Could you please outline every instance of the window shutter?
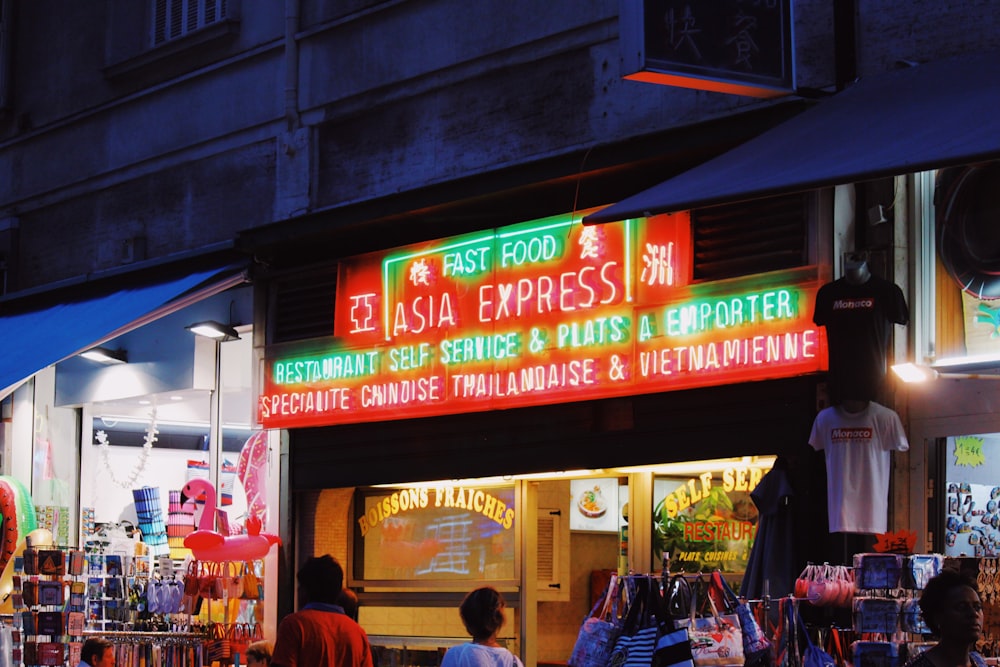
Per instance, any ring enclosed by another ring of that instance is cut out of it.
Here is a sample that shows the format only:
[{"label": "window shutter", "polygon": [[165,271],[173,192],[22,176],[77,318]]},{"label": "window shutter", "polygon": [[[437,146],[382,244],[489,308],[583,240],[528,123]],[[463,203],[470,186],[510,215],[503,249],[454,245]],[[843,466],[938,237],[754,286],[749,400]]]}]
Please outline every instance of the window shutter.
[{"label": "window shutter", "polygon": [[808,232],[808,196],[805,192],[791,195],[767,198],[694,210],[691,214],[694,251],[694,279],[698,281],[717,280],[797,267],[808,264],[807,244]]},{"label": "window shutter", "polygon": [[567,546],[564,534],[564,522],[562,512],[557,509],[539,508],[537,520],[537,541],[536,550],[538,593],[538,601],[561,601],[568,600],[568,586],[560,580],[563,574],[560,564],[563,549]]},{"label": "window shutter", "polygon": [[269,315],[272,325],[268,343],[277,343],[332,336],[334,331],[334,314],[337,280],[337,266],[330,266],[303,273],[274,278],[270,292]]},{"label": "window shutter", "polygon": [[153,0],[153,46],[158,45],[184,36],[205,27],[229,18],[229,0]]}]

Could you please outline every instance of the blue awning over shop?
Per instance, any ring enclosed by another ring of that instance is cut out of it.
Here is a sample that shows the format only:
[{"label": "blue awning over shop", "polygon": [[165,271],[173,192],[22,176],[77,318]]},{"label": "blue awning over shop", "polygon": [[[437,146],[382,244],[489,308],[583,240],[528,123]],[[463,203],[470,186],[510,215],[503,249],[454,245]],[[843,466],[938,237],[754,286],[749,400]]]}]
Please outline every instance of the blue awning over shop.
[{"label": "blue awning over shop", "polygon": [[191,273],[179,278],[153,284],[123,288],[97,297],[55,305],[44,309],[0,317],[0,397],[40,370],[203,299],[245,282],[247,278],[245,270],[231,267],[217,269]]},{"label": "blue awning over shop", "polygon": [[1000,52],[955,57],[864,78],[782,124],[705,163],[584,218],[586,224],[608,222],[806,190],[1000,158]]}]

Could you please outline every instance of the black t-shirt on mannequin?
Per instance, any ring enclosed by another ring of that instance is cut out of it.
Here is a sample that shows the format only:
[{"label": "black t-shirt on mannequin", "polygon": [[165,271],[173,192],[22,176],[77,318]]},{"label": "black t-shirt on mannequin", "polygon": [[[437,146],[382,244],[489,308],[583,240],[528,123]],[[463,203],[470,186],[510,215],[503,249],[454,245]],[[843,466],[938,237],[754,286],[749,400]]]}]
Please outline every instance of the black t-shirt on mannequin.
[{"label": "black t-shirt on mannequin", "polygon": [[817,294],[813,319],[814,323],[826,328],[829,353],[828,383],[831,400],[836,404],[852,399],[863,401],[876,400],[885,380],[887,355],[892,324],[907,325],[909,317],[908,309],[901,289],[892,282],[871,274],[868,264],[862,257],[851,257],[845,262],[845,276],[822,286]]}]

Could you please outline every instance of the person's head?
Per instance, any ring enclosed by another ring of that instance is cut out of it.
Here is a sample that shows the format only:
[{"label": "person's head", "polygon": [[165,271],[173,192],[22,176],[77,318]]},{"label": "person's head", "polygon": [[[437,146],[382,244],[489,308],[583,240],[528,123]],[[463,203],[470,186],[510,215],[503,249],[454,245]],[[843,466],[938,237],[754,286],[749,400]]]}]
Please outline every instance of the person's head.
[{"label": "person's head", "polygon": [[336,603],[343,608],[346,615],[356,621],[358,620],[358,595],[351,589],[344,586],[338,596]]},{"label": "person's head", "polygon": [[928,581],[921,595],[919,604],[923,618],[927,625],[942,641],[971,644],[979,639],[983,625],[983,611],[976,580],[955,570],[945,570]]},{"label": "person's head", "polygon": [[338,596],[343,588],[343,580],[344,574],[341,566],[331,555],[327,554],[322,556],[308,558],[299,570],[297,576],[300,593],[300,597],[305,602],[336,604]]},{"label": "person's head", "polygon": [[82,661],[94,667],[114,667],[115,663],[115,654],[112,643],[105,639],[98,637],[90,637],[84,643],[82,647],[80,656]]},{"label": "person's head", "polygon": [[268,667],[271,661],[272,649],[270,642],[263,640],[251,643],[247,648],[246,653],[247,667]]},{"label": "person's head", "polygon": [[502,595],[495,589],[491,587],[483,587],[474,590],[467,594],[459,608],[460,615],[465,628],[474,640],[483,640],[495,636],[503,625],[505,620],[504,611],[505,601]]}]

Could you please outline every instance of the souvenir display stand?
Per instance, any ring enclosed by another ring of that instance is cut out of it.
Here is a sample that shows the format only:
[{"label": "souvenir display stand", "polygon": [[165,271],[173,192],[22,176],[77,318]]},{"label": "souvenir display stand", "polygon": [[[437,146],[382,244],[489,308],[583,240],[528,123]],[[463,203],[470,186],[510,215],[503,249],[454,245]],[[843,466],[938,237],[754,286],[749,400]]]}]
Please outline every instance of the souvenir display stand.
[{"label": "souvenir display stand", "polygon": [[[15,667],[78,665],[83,642],[90,635],[108,638],[115,646],[117,664],[141,664],[179,667],[244,665],[247,644],[263,637],[260,624],[263,614],[263,557],[278,538],[260,532],[260,522],[251,517],[237,534],[215,532],[215,507],[197,529],[184,520],[184,545],[171,545],[170,553],[154,556],[154,550],[118,524],[86,539],[84,549],[34,544],[12,558],[11,609],[0,644],[10,638],[9,654]],[[157,550],[166,551],[166,541],[161,541]]]},{"label": "souvenir display stand", "polygon": [[[794,595],[750,601],[734,594],[720,572],[674,575],[615,575],[583,623],[569,667],[608,667],[614,663],[615,644],[606,647],[603,655],[595,639],[599,630],[613,636],[626,635],[635,642],[644,626],[629,609],[636,590],[660,591],[662,615],[671,619],[675,627],[687,627],[694,665],[747,665],[770,664],[787,667],[900,667],[935,643],[920,613],[919,598],[928,581],[945,569],[957,569],[977,579],[984,610],[984,628],[977,650],[993,665],[1000,649],[1000,558],[950,558],[937,554],[860,553],[853,556],[853,566],[809,564],[796,581]],[[753,659],[754,654],[763,655],[770,651],[770,662]],[[675,654],[676,665],[685,662]],[[712,655],[703,654],[707,649],[718,652]]]},{"label": "souvenir display stand", "polygon": [[214,662],[224,666],[245,664],[246,645],[263,637],[258,620],[264,590],[259,561],[225,569],[222,563],[201,563],[189,558],[186,565],[161,556],[156,568],[150,568],[148,557],[127,558],[117,554],[86,554],[80,550],[48,546],[39,550],[26,549],[23,556],[15,558],[10,626],[11,654],[14,666],[77,666],[83,641],[90,635],[105,637],[116,645],[117,664],[150,664],[181,667],[209,665]]},{"label": "souvenir display stand", "polygon": [[927,640],[930,630],[923,621],[918,603],[921,592],[929,579],[939,573],[944,566],[944,556],[936,554],[919,554],[866,553],[854,555],[856,591],[852,606],[855,639],[850,645],[850,657],[855,667],[898,667],[933,644]]}]

